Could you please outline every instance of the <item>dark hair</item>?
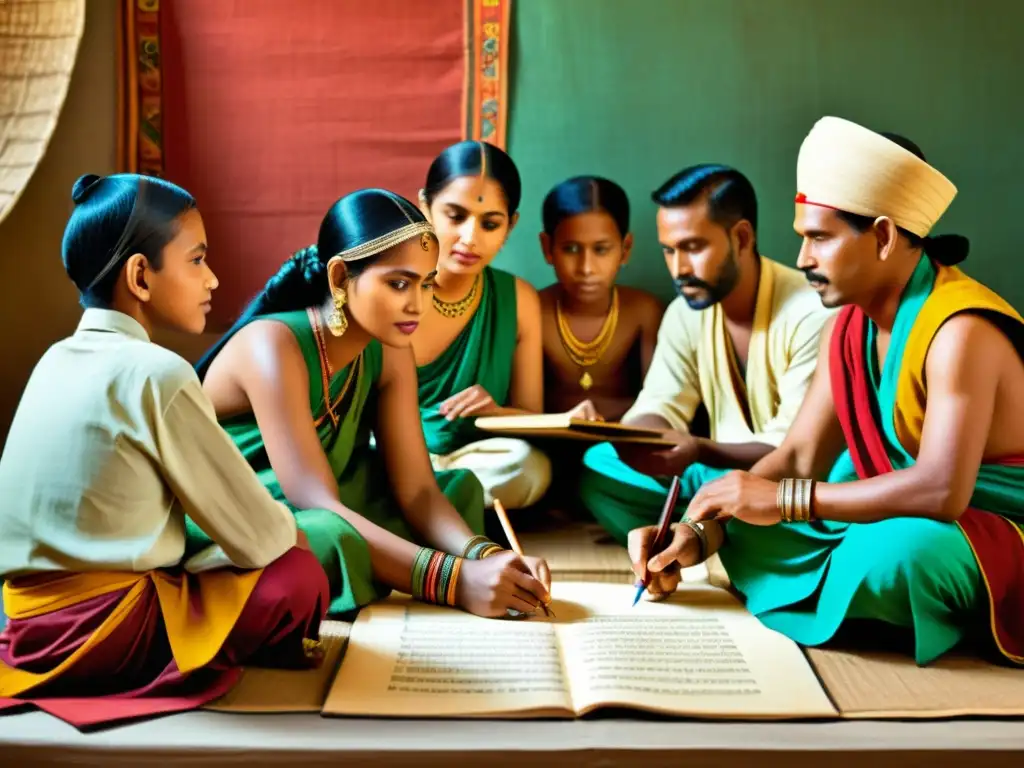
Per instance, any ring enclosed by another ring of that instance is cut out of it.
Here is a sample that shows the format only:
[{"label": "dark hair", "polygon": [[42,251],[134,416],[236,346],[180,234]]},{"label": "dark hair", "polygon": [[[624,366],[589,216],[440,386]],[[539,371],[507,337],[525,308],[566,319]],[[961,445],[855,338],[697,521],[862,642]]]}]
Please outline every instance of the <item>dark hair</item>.
[{"label": "dark hair", "polygon": [[496,181],[503,191],[510,216],[516,212],[521,200],[521,179],[517,168],[511,157],[501,149],[487,142],[475,141],[463,141],[448,147],[439,154],[432,163],[428,171],[424,188],[424,194],[427,205],[431,205],[436,196],[455,178],[479,175],[483,167],[487,177]]},{"label": "dark hair", "polygon": [[155,270],[162,267],[162,250],[178,233],[176,218],[195,207],[195,200],[186,190],[162,179],[137,174],[125,173],[103,177],[93,174],[82,175],[74,184],[71,197],[75,205],[65,229],[62,245],[62,259],[66,272],[78,289],[82,307],[108,308],[113,300],[114,289],[125,261],[135,253],[143,254]]},{"label": "dark hair", "polygon": [[758,213],[756,193],[749,179],[738,170],[724,165],[705,163],[689,167],[675,174],[652,193],[652,201],[663,207],[673,207],[689,205],[703,195],[707,194],[708,218],[727,230],[741,220],[747,220],[756,234]]},{"label": "dark hair", "polygon": [[[925,254],[938,263],[947,266],[952,266],[961,262],[968,256],[970,244],[968,238],[955,234],[921,237],[901,227],[896,228],[907,239],[911,247],[924,249]],[[876,217],[868,216],[837,210],[837,216],[857,232],[864,233],[871,227]],[[920,147],[906,137],[891,132],[882,132],[880,135],[927,162],[924,154]]]},{"label": "dark hair", "polygon": [[[413,203],[395,193],[382,189],[361,189],[337,200],[328,211],[321,223],[316,244],[295,252],[268,281],[265,286],[250,302],[230,329],[202,357],[196,365],[197,375],[202,379],[216,355],[232,335],[257,317],[319,306],[327,300],[330,288],[325,265],[336,255],[394,232],[410,224],[427,222],[424,215]],[[388,250],[405,240],[401,240],[368,255],[345,263],[348,275],[355,278]]]},{"label": "dark hair", "polygon": [[624,190],[618,184],[605,178],[594,176],[577,176],[564,181],[554,187],[545,197],[542,207],[542,215],[544,231],[549,236],[553,236],[558,225],[566,219],[579,214],[596,211],[603,211],[609,214],[615,222],[621,237],[625,237],[629,230],[629,221],[630,211],[628,198]]}]

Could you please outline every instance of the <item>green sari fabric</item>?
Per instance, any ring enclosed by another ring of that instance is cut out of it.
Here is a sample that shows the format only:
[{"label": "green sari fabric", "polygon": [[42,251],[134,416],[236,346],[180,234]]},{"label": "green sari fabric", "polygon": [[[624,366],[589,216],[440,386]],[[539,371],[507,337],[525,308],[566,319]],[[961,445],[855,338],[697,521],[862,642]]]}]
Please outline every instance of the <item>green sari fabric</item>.
[{"label": "green sari fabric", "polygon": [[[327,413],[320,357],[308,315],[304,310],[263,317],[284,323],[296,337],[309,372],[309,403],[320,441],[337,482],[339,499],[344,505],[379,526],[409,541],[417,540],[392,495],[382,455],[371,445],[371,431],[376,418],[376,392],[384,353],[379,342],[371,341],[357,360],[334,374],[329,383],[330,404],[339,421],[336,427]],[[273,496],[291,508],[312,549],[327,574],[331,589],[330,614],[344,614],[388,595],[391,589],[374,579],[369,549],[365,540],[347,520],[329,510],[295,508],[284,495],[268,457],[255,416],[251,413],[222,420],[222,425]],[[479,482],[469,471],[455,470],[435,473],[439,486],[475,533],[482,534],[484,526],[483,492]],[[187,551],[194,552],[211,543],[209,539],[191,520],[187,520]]]},{"label": "green sari fabric", "polygon": [[[630,530],[635,528],[657,524],[668,495],[671,478],[655,478],[636,471],[621,461],[611,443],[599,443],[587,449],[583,456],[583,468],[580,476],[579,493],[581,503],[616,541],[625,547]],[[692,464],[681,475],[680,493],[676,508],[681,516],[690,500],[704,484],[725,474],[729,471],[700,464]]]},{"label": "green sari fabric", "polygon": [[440,405],[451,396],[475,385],[482,386],[499,406],[507,405],[518,333],[516,287],[516,277],[510,273],[487,266],[482,273],[482,297],[472,318],[449,346],[438,358],[418,368],[418,394],[422,424],[428,450],[432,454],[445,455],[484,437],[473,425],[473,418],[449,421],[439,411]]}]

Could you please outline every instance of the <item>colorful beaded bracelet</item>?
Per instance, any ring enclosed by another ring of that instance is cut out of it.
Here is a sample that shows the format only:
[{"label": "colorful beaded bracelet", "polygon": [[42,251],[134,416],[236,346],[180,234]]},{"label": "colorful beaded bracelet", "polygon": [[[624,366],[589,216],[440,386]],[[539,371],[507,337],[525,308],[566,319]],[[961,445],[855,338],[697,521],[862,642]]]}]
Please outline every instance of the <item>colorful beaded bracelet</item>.
[{"label": "colorful beaded bracelet", "polygon": [[478,535],[472,537],[465,545],[463,553],[464,558],[472,560],[479,560],[502,551],[502,547],[485,537],[485,536]]},{"label": "colorful beaded bracelet", "polygon": [[412,568],[411,591],[413,597],[424,601],[441,605],[455,606],[456,586],[463,559],[454,555],[424,547],[417,552]]}]

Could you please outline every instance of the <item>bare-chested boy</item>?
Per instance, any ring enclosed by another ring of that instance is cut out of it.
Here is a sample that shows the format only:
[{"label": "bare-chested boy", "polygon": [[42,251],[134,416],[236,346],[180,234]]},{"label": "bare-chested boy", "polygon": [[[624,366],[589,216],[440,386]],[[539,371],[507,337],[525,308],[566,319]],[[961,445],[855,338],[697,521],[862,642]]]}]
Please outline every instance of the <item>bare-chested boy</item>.
[{"label": "bare-chested boy", "polygon": [[623,189],[613,182],[596,176],[580,176],[563,181],[551,190],[543,202],[543,232],[539,235],[546,261],[553,266],[558,281],[540,292],[543,322],[545,411],[551,413],[569,410],[583,398],[589,398],[604,419],[617,422],[635,400],[651,360],[664,308],[657,298],[643,290],[615,285],[616,277],[629,258],[633,239],[629,229],[629,201]]}]

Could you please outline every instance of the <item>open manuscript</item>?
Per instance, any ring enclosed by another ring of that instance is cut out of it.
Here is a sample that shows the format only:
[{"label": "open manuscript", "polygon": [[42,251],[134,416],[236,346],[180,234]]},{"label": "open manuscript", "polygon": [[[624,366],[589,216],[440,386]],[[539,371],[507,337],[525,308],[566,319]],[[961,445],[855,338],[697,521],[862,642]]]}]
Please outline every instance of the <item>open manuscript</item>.
[{"label": "open manuscript", "polygon": [[522,437],[574,439],[595,442],[629,443],[659,446],[674,446],[672,442],[664,438],[659,430],[622,424],[617,422],[592,421],[570,417],[565,414],[531,414],[512,416],[482,417],[475,419],[474,425],[481,430],[506,435],[514,435]]},{"label": "open manuscript", "polygon": [[797,718],[836,717],[837,713],[796,643],[762,625],[729,593],[705,584],[684,585],[668,602],[642,602],[630,608],[635,590],[631,585],[556,582],[552,589],[556,619],[494,620],[402,599],[392,599],[366,608],[352,627],[348,649],[322,710],[327,715],[406,717],[574,718],[602,708],[626,708],[676,716],[728,718]]}]

